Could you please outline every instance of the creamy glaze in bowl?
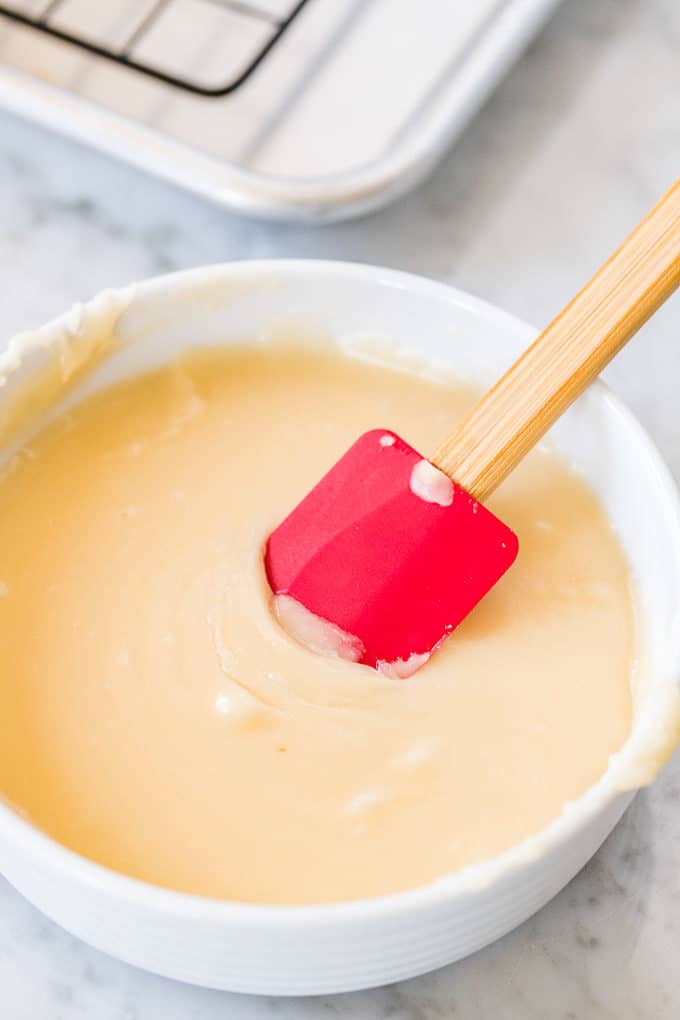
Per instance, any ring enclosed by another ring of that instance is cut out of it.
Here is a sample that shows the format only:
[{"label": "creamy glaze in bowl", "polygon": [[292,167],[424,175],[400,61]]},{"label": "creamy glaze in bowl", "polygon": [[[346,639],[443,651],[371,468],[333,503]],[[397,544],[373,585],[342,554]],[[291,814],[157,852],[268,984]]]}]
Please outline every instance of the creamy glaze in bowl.
[{"label": "creamy glaze in bowl", "polygon": [[[675,489],[655,450],[631,414],[599,383],[574,407],[554,431],[554,443],[581,470],[600,497],[628,555],[639,594],[642,645],[633,686],[635,716],[632,734],[600,781],[541,832],[499,856],[403,894],[329,906],[273,907],[214,901],[171,892],[111,872],[58,845],[6,806],[0,806],[0,869],[27,898],[70,931],[103,950],[158,973],[209,986],[256,993],[305,994],[356,989],[412,976],[466,955],[514,927],[542,905],[579,870],[611,830],[639,786],[651,781],[677,742],[679,716],[677,683],[680,628],[680,517]],[[534,335],[530,328],[476,300],[439,284],[373,267],[291,261],[235,264],[156,279],[118,293],[105,294],[38,331],[15,338],[0,359],[0,437],[3,460],[45,418],[101,387],[159,364],[187,347],[243,342],[281,331],[303,329],[342,345],[379,349],[386,345],[414,366],[453,368],[460,378],[488,386]]]}]

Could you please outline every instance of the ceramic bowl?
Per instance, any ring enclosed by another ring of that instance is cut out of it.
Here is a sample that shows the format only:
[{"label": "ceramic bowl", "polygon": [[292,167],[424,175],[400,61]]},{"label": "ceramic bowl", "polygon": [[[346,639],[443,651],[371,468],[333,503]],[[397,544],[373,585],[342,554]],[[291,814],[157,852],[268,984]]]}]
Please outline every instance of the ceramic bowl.
[{"label": "ceramic bowl", "polygon": [[[554,430],[554,441],[596,488],[628,554],[639,595],[643,647],[634,682],[635,719],[629,742],[611,759],[607,774],[545,829],[498,857],[445,876],[430,885],[382,898],[322,906],[267,906],[215,901],[172,892],[114,873],[62,847],[7,806],[0,805],[0,870],[19,891],[49,917],[93,946],[142,968],[199,985],[245,992],[284,995],[339,992],[375,986],[420,974],[472,953],[515,927],[544,905],[579,871],[611,831],[640,785],[650,781],[672,748],[677,734],[680,633],[680,516],[676,489],[656,450],[630,412],[599,382],[577,403]],[[303,324],[331,342],[385,341],[429,364],[451,366],[462,378],[489,385],[534,336],[534,329],[475,298],[443,285],[380,268],[327,262],[278,261],[231,264],[157,278],[122,291],[102,295],[35,332],[15,338],[0,359],[0,425],[9,421],[21,390],[44,378],[59,385],[61,409],[97,388],[154,365],[191,346],[253,341],[282,324]],[[8,457],[22,436],[5,439],[2,457]],[[11,664],[4,664],[4,683],[11,683]]]}]

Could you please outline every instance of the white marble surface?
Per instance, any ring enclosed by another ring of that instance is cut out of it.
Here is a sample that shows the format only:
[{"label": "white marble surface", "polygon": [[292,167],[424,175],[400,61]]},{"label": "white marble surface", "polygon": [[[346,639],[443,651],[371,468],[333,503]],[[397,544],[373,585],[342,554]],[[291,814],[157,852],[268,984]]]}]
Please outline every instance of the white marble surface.
[{"label": "white marble surface", "polygon": [[[234,217],[130,169],[0,114],[0,337],[42,321],[102,287],[169,270],[234,258],[273,255],[327,256],[389,264],[456,283],[539,324],[544,323],[680,171],[680,7],[677,0],[567,0],[550,25],[431,180],[405,201],[366,220],[319,230],[268,225]],[[260,1000],[193,989],[147,975],[100,955],[54,927],[0,880],[0,1016],[5,1020],[235,1020],[393,1017],[397,1020],[438,1020],[443,1017],[560,1020],[673,1020],[680,1015],[677,963],[680,940],[680,760],[675,759],[652,789],[642,793],[597,857],[559,897],[522,928],[476,956],[435,974],[387,989],[320,1000]],[[680,480],[680,429],[676,402],[680,380],[680,297],[664,309],[609,371],[609,378],[646,424]]]}]

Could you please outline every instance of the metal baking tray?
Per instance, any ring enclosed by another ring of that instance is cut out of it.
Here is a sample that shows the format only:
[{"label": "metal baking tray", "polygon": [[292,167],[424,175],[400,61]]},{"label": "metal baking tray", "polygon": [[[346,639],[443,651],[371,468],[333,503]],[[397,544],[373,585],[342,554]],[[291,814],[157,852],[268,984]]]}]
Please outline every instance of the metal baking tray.
[{"label": "metal baking tray", "polygon": [[236,209],[272,218],[320,222],[355,216],[389,201],[417,183],[437,162],[560,0],[108,0],[9,0],[0,4],[0,104]]}]

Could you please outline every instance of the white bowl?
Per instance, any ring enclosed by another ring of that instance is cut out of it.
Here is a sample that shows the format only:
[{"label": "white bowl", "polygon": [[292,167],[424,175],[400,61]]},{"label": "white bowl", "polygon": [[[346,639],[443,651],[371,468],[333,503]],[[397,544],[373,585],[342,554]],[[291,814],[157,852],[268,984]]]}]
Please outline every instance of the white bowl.
[{"label": "white bowl", "polygon": [[[635,680],[635,719],[632,735],[599,782],[543,831],[501,855],[411,891],[382,898],[333,905],[286,907],[219,902],[167,891],[117,874],[62,847],[7,807],[0,806],[0,869],[13,885],[50,918],[95,947],[150,971],[201,985],[244,992],[286,995],[349,991],[414,976],[463,957],[511,930],[554,896],[588,860],[615,825],[639,786],[651,780],[674,746],[678,729],[678,688],[680,637],[680,515],[676,489],[656,450],[634,418],[604,386],[597,383],[554,430],[555,443],[576,463],[599,493],[627,551],[635,575],[642,607],[644,648]],[[0,359],[0,424],[20,390],[52,369],[54,379],[80,374],[79,363],[92,357],[93,366],[62,401],[62,407],[98,387],[152,365],[189,346],[258,339],[275,324],[295,319],[344,344],[363,336],[386,339],[432,364],[453,365],[461,376],[488,385],[535,334],[530,327],[468,295],[419,278],[373,267],[321,262],[278,261],[226,265],[154,279],[123,292],[105,294],[34,333],[16,338]],[[110,335],[113,339],[103,360],[95,350]]]}]

